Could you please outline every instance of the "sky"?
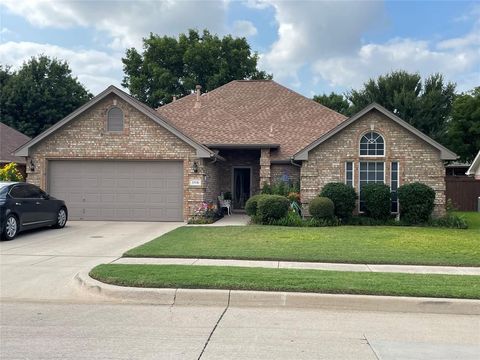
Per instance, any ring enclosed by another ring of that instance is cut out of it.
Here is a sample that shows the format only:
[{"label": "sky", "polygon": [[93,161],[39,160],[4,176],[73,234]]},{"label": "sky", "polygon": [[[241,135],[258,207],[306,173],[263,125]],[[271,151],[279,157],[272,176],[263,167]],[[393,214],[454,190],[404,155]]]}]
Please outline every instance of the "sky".
[{"label": "sky", "polygon": [[28,58],[42,54],[68,61],[73,73],[94,95],[112,84],[121,87],[123,72],[121,59],[127,48],[134,47],[141,51],[143,38],[151,32],[161,35],[177,36],[191,28],[201,30],[206,29],[221,36],[229,34],[246,38],[254,51],[260,55],[258,67],[273,74],[274,80],[309,97],[334,91],[344,93],[353,88],[358,89],[368,79],[398,69],[419,73],[424,77],[437,72],[444,74],[446,80],[457,83],[457,91],[466,91],[480,85],[480,1],[331,1],[231,0],[191,1],[181,0],[147,1],[84,1],[3,0],[0,4],[0,64],[18,68]]}]

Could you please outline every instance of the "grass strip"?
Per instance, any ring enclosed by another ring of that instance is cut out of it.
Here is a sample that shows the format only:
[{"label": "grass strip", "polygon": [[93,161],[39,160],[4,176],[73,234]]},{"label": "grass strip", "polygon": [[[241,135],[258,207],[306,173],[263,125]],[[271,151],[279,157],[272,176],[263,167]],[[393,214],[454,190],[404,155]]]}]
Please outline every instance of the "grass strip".
[{"label": "grass strip", "polygon": [[229,227],[181,227],[140,246],[126,252],[124,256],[131,257],[177,257],[200,258],[268,260],[386,264],[434,265],[461,266],[480,266],[480,229],[475,228],[466,230],[415,227],[385,226],[349,226],[318,228],[298,228],[267,226],[233,226]]},{"label": "grass strip", "polygon": [[416,274],[350,272],[311,270],[256,268],[211,266],[156,265],[102,264],[91,270],[90,276],[100,281],[111,284],[124,286],[156,288],[190,288],[213,289],[230,289],[276,291],[347,294],[357,294],[401,296],[480,299],[480,276]]}]

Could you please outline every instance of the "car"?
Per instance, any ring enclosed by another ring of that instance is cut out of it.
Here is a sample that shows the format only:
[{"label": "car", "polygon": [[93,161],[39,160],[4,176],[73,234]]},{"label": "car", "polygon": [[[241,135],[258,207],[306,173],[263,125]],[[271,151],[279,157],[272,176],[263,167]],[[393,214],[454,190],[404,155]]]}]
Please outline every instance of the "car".
[{"label": "car", "polygon": [[66,224],[68,217],[68,211],[64,201],[54,198],[35,185],[23,182],[0,182],[0,236],[1,240],[11,240],[15,238],[19,232],[31,229],[50,226],[56,228],[63,228]]}]

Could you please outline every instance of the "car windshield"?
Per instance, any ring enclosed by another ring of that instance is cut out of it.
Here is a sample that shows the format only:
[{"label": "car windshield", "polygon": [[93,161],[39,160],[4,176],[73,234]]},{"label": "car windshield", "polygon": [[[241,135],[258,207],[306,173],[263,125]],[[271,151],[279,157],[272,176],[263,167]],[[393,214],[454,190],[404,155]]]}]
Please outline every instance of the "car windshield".
[{"label": "car windshield", "polygon": [[1,185],[0,183],[0,199],[5,199],[8,192],[8,186],[6,185]]}]

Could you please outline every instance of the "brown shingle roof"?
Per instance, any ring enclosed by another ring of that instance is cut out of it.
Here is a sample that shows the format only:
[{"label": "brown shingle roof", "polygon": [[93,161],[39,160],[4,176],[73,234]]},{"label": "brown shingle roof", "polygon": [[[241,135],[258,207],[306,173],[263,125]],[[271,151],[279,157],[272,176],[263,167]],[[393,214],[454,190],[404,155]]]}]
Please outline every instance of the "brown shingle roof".
[{"label": "brown shingle roof", "polygon": [[229,83],[201,96],[201,107],[195,109],[196,95],[192,94],[157,109],[160,114],[170,121],[173,125],[199,142],[212,147],[216,144],[244,145],[249,144],[280,144],[279,149],[272,154],[272,160],[285,160],[342,122],[346,117],[311,100],[271,80],[237,80]]},{"label": "brown shingle roof", "polygon": [[22,157],[15,157],[12,153],[18,148],[25,143],[31,139],[22,133],[0,122],[0,162],[4,163],[9,162],[14,162],[22,164],[25,164],[25,159]]}]

